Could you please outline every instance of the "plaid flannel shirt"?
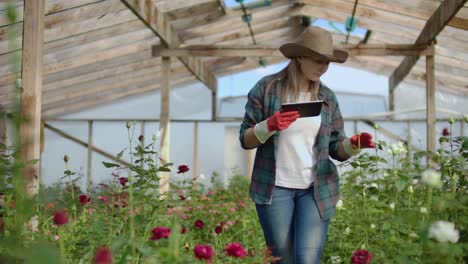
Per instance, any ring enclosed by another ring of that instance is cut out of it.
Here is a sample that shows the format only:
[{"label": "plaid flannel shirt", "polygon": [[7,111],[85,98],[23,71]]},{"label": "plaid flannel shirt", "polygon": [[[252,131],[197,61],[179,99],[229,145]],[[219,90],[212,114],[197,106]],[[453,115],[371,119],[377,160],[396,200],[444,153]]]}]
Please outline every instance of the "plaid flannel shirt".
[{"label": "plaid flannel shirt", "polygon": [[[318,147],[319,153],[317,163],[317,170],[314,180],[314,196],[316,200],[322,220],[328,220],[333,216],[338,198],[339,194],[339,176],[335,165],[330,159],[330,157],[343,162],[337,155],[339,144],[346,138],[344,130],[344,125],[336,96],[330,89],[321,83],[318,96],[318,99],[324,101],[321,112],[321,124],[318,134]],[[248,100],[245,107],[245,115],[240,128],[240,140],[241,146],[245,149],[244,135],[247,129],[252,127],[271,116],[281,108],[281,90],[285,83],[285,79],[280,79],[276,73],[262,78],[251,90],[248,95]],[[272,194],[275,184],[276,161],[278,146],[278,139],[281,132],[277,132],[263,144],[257,147],[254,165],[249,190],[249,194],[252,200],[258,204],[271,204]],[[273,82],[267,91],[266,84],[272,81]]]}]

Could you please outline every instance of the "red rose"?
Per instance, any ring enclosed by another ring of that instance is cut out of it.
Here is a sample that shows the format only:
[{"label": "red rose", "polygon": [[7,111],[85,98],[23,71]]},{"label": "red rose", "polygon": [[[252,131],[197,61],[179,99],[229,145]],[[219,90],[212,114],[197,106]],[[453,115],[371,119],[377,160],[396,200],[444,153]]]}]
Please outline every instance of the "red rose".
[{"label": "red rose", "polygon": [[247,253],[241,244],[237,243],[233,242],[235,243],[230,243],[225,247],[224,251],[225,251],[227,255],[235,257],[243,258],[247,256]]},{"label": "red rose", "polygon": [[64,211],[58,211],[54,213],[53,220],[56,225],[59,226],[66,224],[68,222],[68,218],[66,212]]},{"label": "red rose", "polygon": [[182,228],[181,229],[181,234],[185,234],[187,231],[188,230],[184,227]]},{"label": "red rose", "polygon": [[126,177],[121,177],[118,179],[121,185],[124,186],[126,186],[124,185],[128,182],[128,178]]},{"label": "red rose", "polygon": [[360,249],[362,250],[359,250],[355,251],[351,259],[351,263],[354,264],[367,264],[371,263],[372,256],[371,253],[366,250]]},{"label": "red rose", "polygon": [[442,135],[445,136],[449,136],[450,134],[449,130],[446,128],[444,128],[442,132]]},{"label": "red rose", "polygon": [[138,139],[141,143],[144,139],[144,136],[142,135],[141,134],[138,138]]},{"label": "red rose", "polygon": [[200,220],[196,220],[194,224],[196,228],[201,229],[204,227],[204,223]]},{"label": "red rose", "polygon": [[183,195],[178,195],[178,196],[180,200],[184,200],[187,198]]},{"label": "red rose", "polygon": [[222,228],[219,224],[217,227],[216,225],[215,232],[217,234],[223,233],[222,232]]},{"label": "red rose", "polygon": [[158,240],[162,238],[166,238],[166,240],[169,236],[171,231],[170,228],[164,227],[157,227],[152,230],[152,234],[153,234],[151,238],[149,239],[154,240]]},{"label": "red rose", "polygon": [[94,264],[112,264],[113,262],[112,255],[110,249],[105,246],[101,246],[97,251],[94,258]]},{"label": "red rose", "polygon": [[214,255],[215,254],[213,249],[208,245],[196,245],[194,248],[195,257],[200,260],[203,260],[209,263],[211,263]]},{"label": "red rose", "polygon": [[178,172],[177,172],[178,174],[187,172],[188,170],[189,172],[189,167],[186,165],[180,165],[178,168]]},{"label": "red rose", "polygon": [[86,203],[90,202],[90,198],[83,194],[79,196],[79,201],[81,205],[88,204]]}]

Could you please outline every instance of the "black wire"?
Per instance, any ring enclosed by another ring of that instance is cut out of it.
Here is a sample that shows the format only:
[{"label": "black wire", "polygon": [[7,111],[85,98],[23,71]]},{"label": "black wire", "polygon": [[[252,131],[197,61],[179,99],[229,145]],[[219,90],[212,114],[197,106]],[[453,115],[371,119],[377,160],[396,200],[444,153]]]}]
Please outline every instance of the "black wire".
[{"label": "black wire", "polygon": [[346,44],[348,44],[348,41],[350,34],[351,27],[354,21],[354,18],[356,9],[358,2],[358,0],[356,0],[353,8],[352,15],[349,26],[347,24],[346,28],[347,32],[346,40]]}]

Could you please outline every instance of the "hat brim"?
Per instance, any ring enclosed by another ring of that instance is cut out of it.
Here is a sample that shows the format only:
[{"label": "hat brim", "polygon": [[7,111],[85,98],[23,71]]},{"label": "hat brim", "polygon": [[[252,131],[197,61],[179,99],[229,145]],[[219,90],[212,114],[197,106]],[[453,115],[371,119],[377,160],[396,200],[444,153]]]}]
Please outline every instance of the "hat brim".
[{"label": "hat brim", "polygon": [[282,45],[279,49],[282,54],[286,57],[290,59],[297,57],[311,57],[319,59],[323,59],[332,62],[342,63],[346,61],[348,57],[348,53],[344,50],[334,49],[333,52],[333,56],[328,55],[319,53],[313,50],[298,44],[294,43],[287,43]]}]

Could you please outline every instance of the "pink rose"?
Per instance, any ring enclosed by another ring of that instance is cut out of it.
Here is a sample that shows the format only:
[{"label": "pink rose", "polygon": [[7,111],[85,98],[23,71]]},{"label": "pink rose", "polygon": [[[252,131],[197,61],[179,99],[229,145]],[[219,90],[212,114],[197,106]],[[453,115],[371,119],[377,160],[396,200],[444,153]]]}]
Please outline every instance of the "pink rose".
[{"label": "pink rose", "polygon": [[66,224],[68,221],[67,213],[64,211],[58,211],[54,213],[53,220],[56,225],[59,226]]},{"label": "pink rose", "polygon": [[123,186],[125,186],[128,181],[128,178],[126,177],[121,177],[118,179],[120,184]]},{"label": "pink rose", "polygon": [[235,257],[243,258],[247,256],[247,253],[242,245],[238,243],[234,242],[235,243],[230,243],[225,247],[224,251],[225,251],[227,255]]},{"label": "pink rose", "polygon": [[177,172],[178,174],[187,172],[189,171],[189,167],[186,165],[181,165],[179,166],[178,167],[178,172]]},{"label": "pink rose", "polygon": [[449,130],[446,128],[444,128],[442,132],[442,135],[445,136],[449,136],[450,134]]},{"label": "pink rose", "polygon": [[97,251],[94,258],[94,264],[112,264],[113,262],[112,255],[110,249],[105,246],[101,246]]},{"label": "pink rose", "polygon": [[354,264],[367,264],[371,263],[372,256],[371,253],[366,250],[363,249],[355,251],[351,259],[351,263]]},{"label": "pink rose", "polygon": [[194,248],[195,257],[200,260],[203,260],[209,263],[211,263],[214,255],[215,254],[213,249],[208,245],[196,245]]},{"label": "pink rose", "polygon": [[91,199],[85,195],[83,194],[82,193],[79,197],[79,201],[81,205],[84,205],[90,202]]},{"label": "pink rose", "polygon": [[166,238],[166,240],[169,236],[171,231],[170,228],[164,227],[157,227],[152,230],[152,237],[149,239],[154,240],[158,240],[162,238]]},{"label": "pink rose", "polygon": [[201,229],[205,226],[204,225],[203,221],[199,220],[196,220],[194,224],[196,228]]}]

